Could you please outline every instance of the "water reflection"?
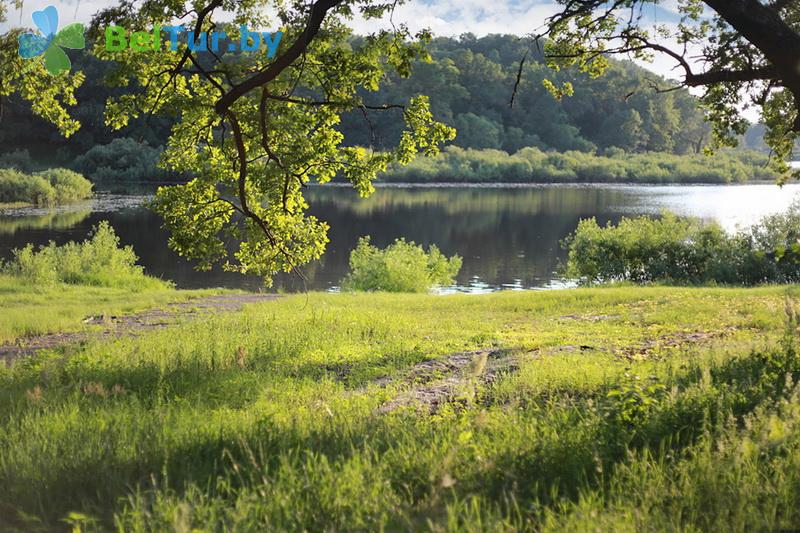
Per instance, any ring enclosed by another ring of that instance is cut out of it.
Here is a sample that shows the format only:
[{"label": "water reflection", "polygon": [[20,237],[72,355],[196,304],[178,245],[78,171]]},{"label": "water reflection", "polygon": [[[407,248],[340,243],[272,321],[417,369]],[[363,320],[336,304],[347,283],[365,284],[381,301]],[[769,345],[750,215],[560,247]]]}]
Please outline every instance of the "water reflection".
[{"label": "water reflection", "polygon": [[13,235],[18,232],[22,231],[29,232],[38,230],[47,232],[67,229],[80,223],[92,214],[91,209],[84,208],[79,210],[63,212],[53,211],[42,214],[29,214],[14,216],[0,216],[0,235]]},{"label": "water reflection", "polygon": [[[424,245],[437,244],[445,254],[460,254],[464,259],[457,286],[446,289],[482,292],[500,289],[558,288],[565,285],[555,272],[565,256],[559,242],[575,228],[579,219],[595,216],[601,224],[632,214],[657,213],[664,209],[718,220],[728,228],[749,223],[768,213],[784,209],[799,190],[800,186],[749,185],[745,186],[662,187],[604,186],[465,187],[461,186],[380,188],[366,201],[346,187],[316,187],[308,191],[312,213],[331,225],[329,249],[321,260],[304,268],[305,280],[290,276],[279,276],[276,287],[288,290],[335,288],[346,273],[348,255],[360,236],[371,235],[373,244],[385,246],[400,236]],[[0,257],[9,257],[11,249],[31,242],[41,244],[53,239],[60,243],[83,238],[99,220],[109,219],[124,243],[132,245],[149,273],[170,279],[185,288],[220,286],[260,289],[261,279],[218,271],[198,272],[186,261],[167,250],[167,236],[158,217],[141,206],[148,196],[102,195],[89,205],[53,212],[0,212]]]}]

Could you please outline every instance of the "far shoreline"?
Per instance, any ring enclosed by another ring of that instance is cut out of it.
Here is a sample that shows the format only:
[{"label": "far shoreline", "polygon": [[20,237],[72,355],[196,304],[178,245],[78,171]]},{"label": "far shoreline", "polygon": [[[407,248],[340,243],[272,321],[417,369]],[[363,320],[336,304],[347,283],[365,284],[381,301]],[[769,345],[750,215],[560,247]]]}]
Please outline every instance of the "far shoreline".
[{"label": "far shoreline", "polygon": [[[377,189],[407,189],[418,188],[422,189],[445,188],[501,189],[548,188],[607,188],[640,187],[656,188],[661,187],[703,187],[767,185],[775,185],[781,187],[774,180],[758,180],[742,182],[717,183],[705,182],[603,182],[599,181],[579,182],[472,182],[468,181],[452,182],[391,182],[376,180],[372,185]],[[187,182],[171,181],[146,181],[126,182],[109,180],[95,183],[95,193],[125,196],[136,195],[152,196],[158,187],[182,185]],[[349,182],[333,181],[321,184],[312,181],[305,185],[310,189],[321,189],[328,188],[347,189],[353,187]],[[7,204],[0,204],[0,209],[29,206],[14,206]],[[800,185],[799,181],[784,184],[784,186]]]},{"label": "far shoreline", "polygon": [[[722,183],[696,182],[689,183],[685,182],[499,182],[495,183],[481,182],[389,182],[377,181],[372,184],[376,188],[479,188],[494,189],[563,187],[568,188],[598,188],[621,187],[716,187],[762,185],[773,185],[780,187],[795,185],[800,185],[800,182],[792,182],[780,185],[771,180],[760,180],[756,181]],[[337,188],[352,188],[351,184],[346,182],[331,182],[323,184],[308,182],[307,187],[320,188],[330,187]]]}]

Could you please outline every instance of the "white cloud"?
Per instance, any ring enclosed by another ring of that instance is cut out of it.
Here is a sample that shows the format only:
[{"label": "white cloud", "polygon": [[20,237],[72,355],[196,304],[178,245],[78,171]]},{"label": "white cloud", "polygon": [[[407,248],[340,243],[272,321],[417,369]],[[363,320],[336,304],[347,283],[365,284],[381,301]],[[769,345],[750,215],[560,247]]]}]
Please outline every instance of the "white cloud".
[{"label": "white cloud", "polygon": [[[479,36],[495,33],[508,33],[523,35],[533,32],[542,26],[545,19],[558,11],[558,5],[553,2],[522,2],[510,0],[498,0],[492,3],[490,9],[484,0],[416,0],[400,6],[396,10],[392,19],[394,23],[406,23],[413,32],[427,27],[437,35],[452,36],[468,33],[473,33]],[[365,21],[360,19],[353,21],[353,27],[357,32],[364,33],[391,27],[389,20],[375,21]]]},{"label": "white cloud", "polygon": [[8,21],[0,26],[0,30],[4,30],[10,27],[21,27],[30,28],[34,27],[32,20],[32,13],[43,9],[48,6],[53,5],[58,9],[59,17],[59,27],[75,22],[89,23],[92,15],[98,11],[115,4],[114,2],[94,0],[24,0],[21,10],[13,10],[8,13]]}]

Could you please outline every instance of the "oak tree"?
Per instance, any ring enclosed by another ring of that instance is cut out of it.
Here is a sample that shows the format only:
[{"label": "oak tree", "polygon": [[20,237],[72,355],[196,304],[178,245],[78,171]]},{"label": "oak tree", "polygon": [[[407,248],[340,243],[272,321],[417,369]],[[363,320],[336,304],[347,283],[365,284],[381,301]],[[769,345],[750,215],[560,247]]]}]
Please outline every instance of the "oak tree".
[{"label": "oak tree", "polygon": [[[85,81],[82,72],[66,73],[60,76],[52,76],[46,70],[42,60],[27,60],[20,56],[18,39],[24,30],[17,28],[13,28],[0,35],[0,121],[2,118],[6,100],[12,95],[17,95],[29,104],[33,113],[56,126],[62,135],[71,136],[80,126],[79,122],[69,115],[68,108],[76,104],[75,91]],[[0,0],[0,23],[6,22],[10,10],[22,8],[22,0]]]},{"label": "oak tree", "polygon": [[[176,50],[153,53],[108,52],[99,42],[95,50],[97,56],[117,62],[114,83],[136,85],[134,90],[109,102],[106,119],[114,128],[143,113],[166,113],[176,118],[162,163],[167,169],[194,176],[187,184],[160,188],[154,205],[171,231],[170,246],[180,254],[198,260],[202,269],[222,261],[228,270],[262,275],[269,284],[274,273],[293,270],[321,256],[328,241],[328,224],[308,214],[304,189],[311,180],[324,184],[336,176],[346,179],[363,197],[372,193],[375,176],[392,164],[408,164],[418,153],[435,154],[440,144],[454,137],[455,130],[433,120],[426,96],[420,95],[407,102],[366,106],[362,91],[376,91],[389,70],[407,77],[413,60],[427,57],[423,44],[430,39],[426,31],[413,36],[405,26],[372,33],[354,49],[347,20],[357,15],[371,20],[390,15],[396,3],[370,0],[327,0],[305,1],[225,0],[195,1],[187,12],[183,3],[172,0],[146,0],[141,3],[126,1],[97,15],[92,26],[99,28],[111,23],[130,28],[180,21],[202,39],[223,28],[231,42],[240,42],[242,28],[281,30],[284,38],[276,55],[270,59],[264,51],[231,53],[215,52],[207,41],[208,52],[195,51],[185,43]],[[344,137],[336,128],[342,113],[355,109],[365,113],[399,108],[406,129],[395,149],[382,151],[343,145]],[[222,24],[218,16],[223,14],[232,24]]]},{"label": "oak tree", "polygon": [[[106,82],[124,90],[107,101],[105,123],[112,128],[124,128],[132,119],[152,114],[168,115],[174,122],[160,166],[190,176],[188,183],[159,188],[153,205],[170,231],[169,245],[181,255],[197,260],[200,269],[221,263],[229,270],[260,275],[269,285],[275,273],[293,271],[322,255],[328,240],[326,223],[308,214],[305,190],[309,182],[325,183],[336,177],[347,180],[363,197],[373,193],[373,179],[391,164],[408,164],[418,154],[436,155],[441,144],[455,137],[455,130],[434,120],[426,96],[420,95],[406,101],[366,105],[363,93],[377,91],[388,73],[410,76],[412,61],[429,59],[424,47],[431,37],[426,31],[413,34],[403,25],[394,25],[391,31],[375,31],[353,47],[348,19],[359,16],[372,21],[391,15],[398,2],[374,0],[180,0],[125,0],[94,15],[89,33],[94,55],[115,65]],[[395,111],[405,127],[396,147],[382,150],[347,145],[337,127],[343,112],[359,110],[368,121],[372,112]],[[171,33],[162,32],[158,51],[105,46],[104,31],[112,25],[136,32],[179,24],[188,31],[176,47],[170,46]],[[274,56],[263,45],[254,51],[230,50],[227,45],[241,42],[242,32],[268,32],[282,31],[282,39]],[[42,65],[13,64],[18,76],[6,83],[20,92],[31,83],[27,68],[39,73]],[[70,96],[68,88],[80,81],[80,74],[56,76],[52,90]],[[224,31],[223,45],[211,42]]]}]

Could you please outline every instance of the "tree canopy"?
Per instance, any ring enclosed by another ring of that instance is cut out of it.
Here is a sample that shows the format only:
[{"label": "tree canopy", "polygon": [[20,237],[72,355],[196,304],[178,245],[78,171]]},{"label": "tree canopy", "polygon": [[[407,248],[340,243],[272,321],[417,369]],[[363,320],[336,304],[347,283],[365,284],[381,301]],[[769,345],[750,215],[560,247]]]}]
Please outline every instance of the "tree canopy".
[{"label": "tree canopy", "polygon": [[[457,128],[458,136],[452,143],[460,147],[501,149],[512,153],[524,147],[535,146],[545,150],[570,150],[591,151],[617,147],[630,152],[657,151],[680,153],[696,153],[708,141],[710,129],[695,98],[684,89],[664,95],[653,92],[651,83],[668,83],[664,79],[627,61],[611,60],[604,77],[593,78],[572,68],[555,73],[548,69],[541,54],[533,51],[523,66],[520,86],[513,108],[509,106],[509,100],[519,68],[519,59],[526,51],[526,41],[514,35],[489,35],[481,38],[468,33],[456,38],[442,37],[434,39],[428,47],[433,62],[414,64],[414,74],[409,78],[391,78],[378,93],[366,97],[381,100],[401,101],[416,93],[429,94],[434,117]],[[374,141],[360,114],[350,113],[343,117],[343,130],[359,143],[366,144]],[[392,144],[400,136],[391,112],[373,118],[378,143]],[[543,83],[549,79],[559,86],[567,82],[574,86],[574,94],[569,98],[554,99]]]},{"label": "tree canopy", "polygon": [[677,0],[677,8],[681,18],[678,24],[653,24],[646,14],[662,0],[557,0],[564,8],[546,22],[545,29],[535,37],[548,36],[544,46],[550,65],[556,68],[575,66],[595,77],[608,69],[607,55],[618,54],[648,60],[658,53],[672,60],[682,77],[677,86],[659,87],[663,92],[683,87],[703,87],[702,102],[713,124],[716,145],[731,145],[747,129],[747,122],[742,113],[743,107],[756,106],[767,128],[765,140],[776,156],[775,163],[782,172],[789,172],[788,162],[800,131],[800,3],[789,0]]},{"label": "tree canopy", "polygon": [[[663,94],[652,91],[651,84],[668,82],[631,62],[611,60],[606,76],[592,78],[572,68],[552,74],[539,53],[525,62],[520,92],[513,108],[507,104],[527,43],[515,35],[491,35],[480,37],[465,33],[458,37],[436,37],[425,47],[431,57],[414,60],[410,78],[388,73],[377,91],[359,90],[366,103],[379,109],[356,109],[343,113],[336,129],[344,135],[346,145],[392,149],[399,142],[403,129],[402,108],[381,109],[383,103],[407,104],[420,93],[429,96],[433,118],[459,130],[452,144],[464,148],[502,149],[510,153],[532,145],[544,150],[604,151],[615,146],[629,152],[699,153],[708,142],[710,130],[696,98],[684,90]],[[104,62],[87,54],[75,54],[73,66],[85,73],[86,80],[75,94],[81,106],[73,111],[82,128],[66,140],[47,124],[33,116],[25,103],[16,99],[8,103],[0,136],[0,151],[30,150],[35,159],[53,165],[72,166],[87,176],[163,178],[165,174],[150,167],[140,172],[129,172],[130,164],[112,169],[115,158],[121,165],[135,153],[115,148],[147,143],[155,150],[167,140],[174,118],[165,115],[131,118],[127,126],[112,133],[104,124],[104,108],[109,96],[122,94],[124,88],[111,89],[103,83],[116,63]],[[558,85],[568,81],[575,86],[572,97],[555,100],[542,83],[551,78]],[[352,37],[350,46],[360,48],[362,37]],[[95,170],[77,162],[97,162]],[[133,166],[140,169],[146,157]],[[103,152],[107,157],[94,157]]]},{"label": "tree canopy", "polygon": [[[16,28],[0,34],[0,120],[4,112],[4,103],[8,96],[16,94],[28,103],[33,113],[54,125],[62,135],[71,136],[80,126],[79,122],[70,116],[67,108],[76,104],[75,92],[85,79],[83,73],[77,72],[70,75],[52,76],[46,71],[43,61],[28,61],[18,54],[18,40],[23,31]],[[0,0],[0,23],[6,22],[9,9],[19,9],[22,5],[22,0]]]}]

